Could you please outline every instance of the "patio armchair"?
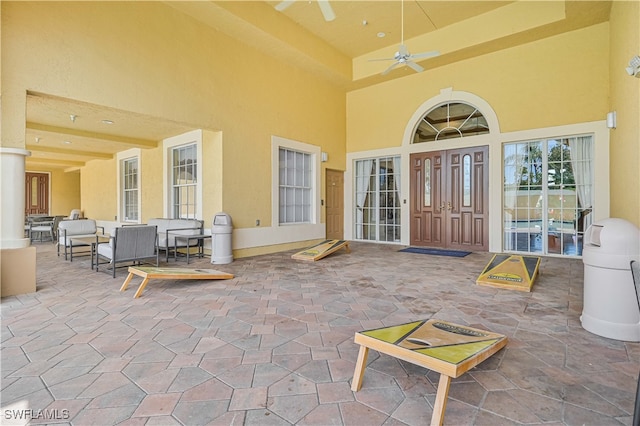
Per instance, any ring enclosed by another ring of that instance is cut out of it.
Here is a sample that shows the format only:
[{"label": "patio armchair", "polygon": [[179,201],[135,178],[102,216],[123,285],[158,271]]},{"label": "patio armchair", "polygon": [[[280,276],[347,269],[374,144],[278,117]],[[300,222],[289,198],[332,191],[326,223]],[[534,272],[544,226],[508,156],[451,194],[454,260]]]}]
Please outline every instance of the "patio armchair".
[{"label": "patio armchair", "polygon": [[166,260],[168,263],[169,252],[173,249],[186,247],[186,243],[180,244],[176,244],[175,235],[192,236],[204,234],[204,221],[195,219],[177,219],[155,218],[149,220],[147,224],[157,226],[158,238],[158,249],[166,252]]},{"label": "patio armchair", "polygon": [[[136,264],[155,259],[155,267],[159,264],[158,259],[159,253],[157,249],[157,226],[142,225],[140,226],[125,226],[115,228],[108,243],[98,243],[96,253],[96,271],[98,271],[100,264],[107,264],[111,265],[113,277],[115,278],[117,263],[126,262],[132,262]],[[107,260],[101,263],[101,259]]]},{"label": "patio armchair", "polygon": [[68,260],[68,248],[79,246],[85,246],[89,247],[90,245],[76,239],[83,237],[95,237],[99,228],[104,236],[104,227],[96,225],[96,221],[93,219],[86,219],[84,220],[63,220],[58,223],[57,244],[57,253],[60,257],[60,248],[64,246],[64,252],[65,260]]}]

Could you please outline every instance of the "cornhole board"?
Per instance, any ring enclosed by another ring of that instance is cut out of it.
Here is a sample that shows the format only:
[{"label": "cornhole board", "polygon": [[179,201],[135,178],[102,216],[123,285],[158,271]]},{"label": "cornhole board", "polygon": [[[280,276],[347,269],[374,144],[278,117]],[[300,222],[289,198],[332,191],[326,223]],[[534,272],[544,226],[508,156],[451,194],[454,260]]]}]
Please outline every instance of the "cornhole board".
[{"label": "cornhole board", "polygon": [[478,278],[476,282],[480,285],[530,292],[538,273],[541,258],[536,256],[528,256],[501,254],[495,254],[484,270]]},{"label": "cornhole board", "polygon": [[446,407],[451,380],[460,376],[496,353],[507,344],[508,338],[501,334],[435,319],[431,319],[358,332],[355,335],[354,342],[360,346],[351,387],[352,392],[360,391],[363,382],[363,378],[367,364],[368,350],[372,349],[376,351],[437,372],[440,376],[430,425],[442,425]]},{"label": "cornhole board", "polygon": [[121,287],[120,291],[125,291],[134,276],[141,276],[143,280],[135,293],[134,298],[138,298],[141,294],[150,279],[192,280],[203,280],[226,279],[234,278],[233,274],[223,272],[211,269],[168,268],[135,266],[127,268],[129,273],[125,281]]},{"label": "cornhole board", "polygon": [[350,253],[349,243],[344,240],[325,240],[325,241],[294,254],[290,257],[293,259],[309,261],[317,261],[327,256],[344,247],[347,253]]}]

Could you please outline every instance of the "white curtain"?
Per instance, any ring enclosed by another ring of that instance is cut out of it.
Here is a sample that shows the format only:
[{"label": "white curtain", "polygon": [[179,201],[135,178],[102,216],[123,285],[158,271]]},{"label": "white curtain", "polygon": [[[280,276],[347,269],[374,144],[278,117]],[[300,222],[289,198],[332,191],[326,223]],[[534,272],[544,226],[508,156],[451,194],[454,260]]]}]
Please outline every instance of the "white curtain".
[{"label": "white curtain", "polygon": [[525,163],[528,159],[528,144],[506,144],[504,148],[504,162],[505,172],[504,195],[504,213],[505,228],[509,226],[510,222],[518,220],[515,214],[517,204],[518,188],[524,174],[528,173],[528,170],[524,168]]},{"label": "white curtain", "polygon": [[364,206],[369,188],[370,177],[373,172],[374,160],[370,159],[365,160],[360,160],[356,161],[356,239],[363,239]]},{"label": "white curtain", "polygon": [[[592,208],[592,165],[593,161],[592,154],[593,150],[592,148],[593,140],[592,136],[582,136],[574,138],[570,138],[569,142],[571,161],[576,188],[576,193],[580,209],[579,214],[586,210]],[[587,215],[583,231],[584,231],[590,222],[591,217]]]},{"label": "white curtain", "polygon": [[399,199],[401,196],[401,168],[400,170],[401,164],[401,160],[400,156],[395,156],[397,157],[393,157],[394,177],[395,188],[396,192],[395,196]]}]

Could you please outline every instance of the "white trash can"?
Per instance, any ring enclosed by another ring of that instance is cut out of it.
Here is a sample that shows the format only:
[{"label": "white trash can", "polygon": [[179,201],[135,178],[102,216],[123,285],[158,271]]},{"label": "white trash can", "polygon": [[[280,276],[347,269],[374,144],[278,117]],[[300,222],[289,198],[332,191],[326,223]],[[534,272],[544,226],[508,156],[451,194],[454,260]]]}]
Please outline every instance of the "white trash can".
[{"label": "white trash can", "polygon": [[630,222],[617,218],[608,218],[592,224],[585,233],[582,256],[584,265],[584,296],[583,311],[580,318],[583,328],[592,333],[612,339],[635,342],[640,341],[640,311],[630,268],[630,261],[640,259],[640,230]]},{"label": "white trash can", "polygon": [[211,233],[212,233],[212,249],[211,264],[227,264],[233,262],[232,245],[232,221],[230,216],[223,212],[215,214],[213,221]]}]

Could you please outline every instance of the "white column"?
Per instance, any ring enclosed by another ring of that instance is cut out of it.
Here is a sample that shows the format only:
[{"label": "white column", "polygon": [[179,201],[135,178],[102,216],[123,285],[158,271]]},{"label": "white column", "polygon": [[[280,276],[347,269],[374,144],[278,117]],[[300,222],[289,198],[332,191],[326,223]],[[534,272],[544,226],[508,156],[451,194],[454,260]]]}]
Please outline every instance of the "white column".
[{"label": "white column", "polygon": [[30,243],[29,239],[24,237],[24,224],[25,216],[24,212],[25,202],[25,157],[32,155],[29,151],[17,148],[6,148],[0,147],[0,171],[1,175],[0,186],[0,248],[4,249],[21,248],[28,247]]}]

